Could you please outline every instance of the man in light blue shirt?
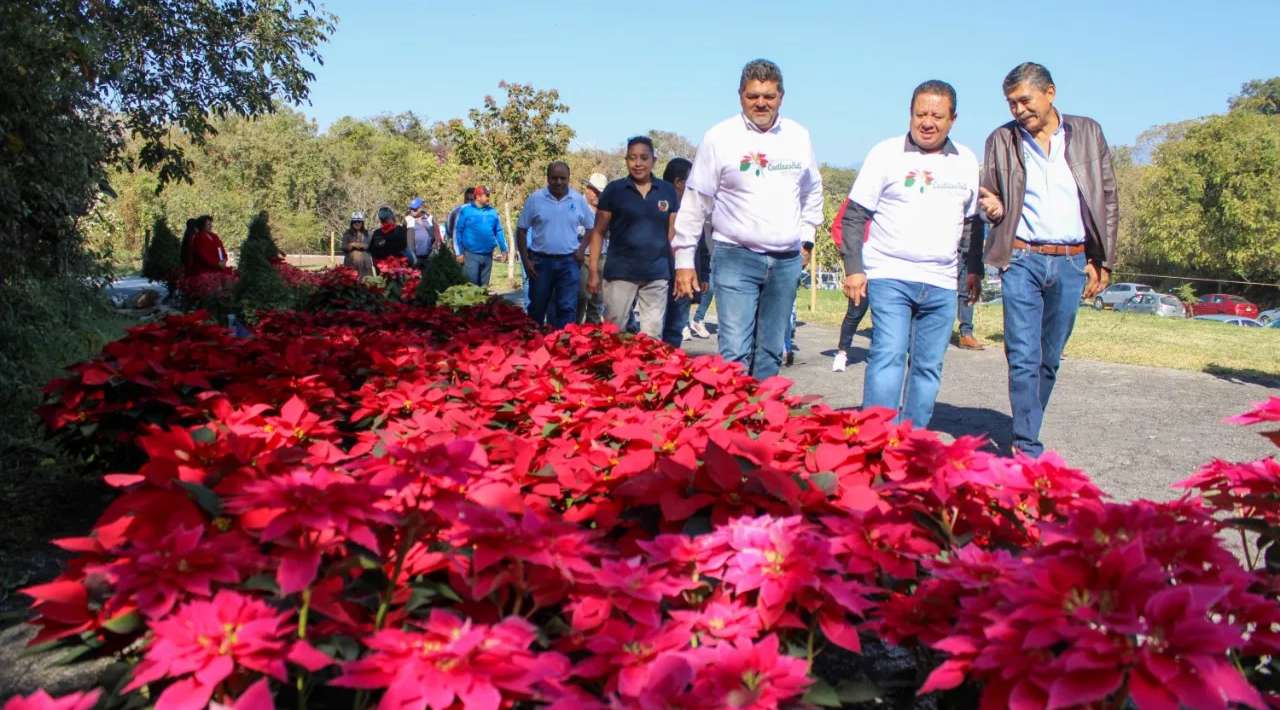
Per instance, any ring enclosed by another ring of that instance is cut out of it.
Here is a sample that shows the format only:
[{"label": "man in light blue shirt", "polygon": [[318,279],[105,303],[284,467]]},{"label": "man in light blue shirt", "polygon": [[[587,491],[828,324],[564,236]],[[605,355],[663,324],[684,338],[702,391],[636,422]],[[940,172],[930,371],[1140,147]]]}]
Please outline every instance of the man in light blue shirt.
[{"label": "man in light blue shirt", "polygon": [[562,328],[575,320],[577,309],[580,273],[577,253],[581,238],[594,227],[594,214],[582,194],[570,188],[570,168],[565,162],[557,161],[549,165],[547,171],[547,187],[534,192],[526,201],[517,224],[516,245],[530,281],[528,313],[537,324],[546,322],[556,328]]},{"label": "man in light blue shirt", "polygon": [[1023,207],[1015,233],[1016,237],[1029,243],[1083,245],[1086,235],[1079,200],[1079,190],[1067,160],[1066,132],[1063,123],[1059,118],[1057,129],[1050,135],[1047,151],[1024,126],[1017,126],[1023,138],[1021,144],[1026,174],[1026,182]]}]

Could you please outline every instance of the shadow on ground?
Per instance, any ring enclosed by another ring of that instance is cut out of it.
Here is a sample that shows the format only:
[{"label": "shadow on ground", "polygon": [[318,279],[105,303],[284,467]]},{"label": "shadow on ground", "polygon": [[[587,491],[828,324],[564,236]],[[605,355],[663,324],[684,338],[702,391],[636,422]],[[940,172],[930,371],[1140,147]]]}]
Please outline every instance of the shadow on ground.
[{"label": "shadow on ground", "polygon": [[1234,384],[1251,384],[1274,388],[1280,386],[1280,376],[1265,372],[1251,369],[1233,368],[1219,365],[1215,363],[1211,363],[1202,368],[1205,373]]},{"label": "shadow on ground", "polygon": [[1009,454],[1008,444],[1011,440],[1011,419],[1008,414],[987,408],[955,406],[939,401],[935,406],[934,412],[929,426],[931,430],[943,432],[955,437],[966,436],[978,436],[988,439],[986,449],[1005,455]]}]

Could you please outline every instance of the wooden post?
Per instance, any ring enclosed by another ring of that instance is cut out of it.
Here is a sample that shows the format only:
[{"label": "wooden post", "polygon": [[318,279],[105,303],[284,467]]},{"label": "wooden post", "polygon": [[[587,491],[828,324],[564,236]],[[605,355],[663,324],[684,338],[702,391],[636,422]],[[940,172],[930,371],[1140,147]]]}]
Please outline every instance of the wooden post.
[{"label": "wooden post", "polygon": [[332,266],[336,264],[336,255],[335,246],[336,232],[331,230],[329,243],[330,251],[330,265]]}]

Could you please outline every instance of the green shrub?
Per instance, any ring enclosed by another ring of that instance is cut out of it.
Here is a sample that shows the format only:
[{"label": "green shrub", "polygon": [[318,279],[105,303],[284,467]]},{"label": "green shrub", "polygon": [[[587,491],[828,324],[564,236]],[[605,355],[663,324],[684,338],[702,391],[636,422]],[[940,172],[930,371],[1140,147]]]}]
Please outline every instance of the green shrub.
[{"label": "green shrub", "polygon": [[165,218],[161,216],[156,219],[152,228],[148,233],[144,253],[142,270],[143,276],[153,281],[164,282],[172,287],[181,272],[181,245],[178,238],[169,227]]},{"label": "green shrub", "polygon": [[439,295],[438,300],[439,305],[446,306],[456,311],[462,308],[479,305],[488,301],[489,295],[486,288],[470,283],[448,287]]},{"label": "green shrub", "polygon": [[272,238],[268,215],[264,210],[258,214],[250,224],[247,238],[241,245],[238,264],[239,278],[234,291],[236,309],[245,321],[251,323],[256,322],[258,312],[290,308],[294,301],[293,294],[280,275],[274,264],[280,257],[280,252]]},{"label": "green shrub", "polygon": [[453,253],[448,247],[437,249],[431,259],[424,275],[414,294],[415,303],[419,305],[432,306],[437,304],[440,294],[451,287],[463,285],[468,283]]}]

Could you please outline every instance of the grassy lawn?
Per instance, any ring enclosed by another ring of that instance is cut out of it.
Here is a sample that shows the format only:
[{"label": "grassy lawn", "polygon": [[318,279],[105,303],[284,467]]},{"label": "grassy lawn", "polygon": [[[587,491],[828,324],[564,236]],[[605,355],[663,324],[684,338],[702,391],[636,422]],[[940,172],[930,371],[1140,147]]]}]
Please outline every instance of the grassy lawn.
[{"label": "grassy lawn", "polygon": [[[1119,313],[1082,308],[1066,352],[1068,356],[1110,362],[1199,371],[1271,386],[1280,386],[1280,329],[1248,329],[1209,322]],[[818,290],[817,311],[810,311],[810,292],[803,288],[798,295],[798,315],[800,320],[839,327],[846,308],[846,299],[840,291]],[[989,344],[999,345],[1003,342],[1001,305],[997,304],[978,306],[975,313],[976,336]],[[861,326],[868,327],[869,317]]]}]

